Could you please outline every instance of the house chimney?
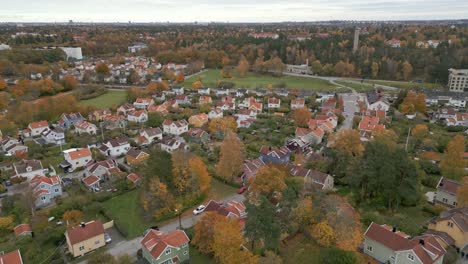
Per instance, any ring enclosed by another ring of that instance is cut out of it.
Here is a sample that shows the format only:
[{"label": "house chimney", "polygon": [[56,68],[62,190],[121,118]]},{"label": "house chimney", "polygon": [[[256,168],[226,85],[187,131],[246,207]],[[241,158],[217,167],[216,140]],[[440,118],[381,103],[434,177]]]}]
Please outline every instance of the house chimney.
[{"label": "house chimney", "polygon": [[392,233],[393,231],[395,233],[397,230],[396,226],[395,228],[394,226],[392,229]]},{"label": "house chimney", "polygon": [[419,242],[420,245],[424,246],[425,244],[424,239],[420,239]]},{"label": "house chimney", "polygon": [[269,151],[273,150],[272,149],[271,145],[270,147],[269,145]]},{"label": "house chimney", "polygon": [[83,228],[86,226],[85,222],[81,222],[80,226]]}]

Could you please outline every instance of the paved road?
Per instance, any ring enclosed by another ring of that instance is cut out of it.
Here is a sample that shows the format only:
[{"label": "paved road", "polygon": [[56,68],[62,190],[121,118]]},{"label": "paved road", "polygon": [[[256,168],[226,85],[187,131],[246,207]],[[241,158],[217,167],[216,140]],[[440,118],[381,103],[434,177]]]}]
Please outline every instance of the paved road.
[{"label": "paved road", "polygon": [[[107,253],[117,257],[126,254],[132,257],[136,258],[136,253],[141,247],[140,242],[143,237],[138,237],[131,240],[122,241],[114,244],[110,244],[107,249]],[[195,225],[200,219],[202,215],[194,216],[191,214],[188,216],[182,217],[181,221],[183,228],[189,228]],[[168,232],[176,230],[179,226],[179,222],[178,218],[172,220],[168,223],[160,227],[160,231]],[[234,194],[223,199],[219,202],[240,201],[244,201],[245,197],[242,195]],[[82,264],[87,263],[84,261],[79,263]]]},{"label": "paved road", "polygon": [[341,95],[343,99],[344,107],[343,116],[344,114],[345,119],[341,126],[338,130],[348,129],[352,128],[353,124],[353,120],[356,112],[360,111],[359,110],[357,101],[358,101],[360,97],[359,94],[355,93],[346,93]]}]

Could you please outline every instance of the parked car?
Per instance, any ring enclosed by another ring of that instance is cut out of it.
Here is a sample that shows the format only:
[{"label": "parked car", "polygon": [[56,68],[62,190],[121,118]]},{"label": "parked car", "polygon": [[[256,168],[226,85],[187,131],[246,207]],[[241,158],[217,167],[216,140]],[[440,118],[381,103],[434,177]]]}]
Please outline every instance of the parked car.
[{"label": "parked car", "polygon": [[104,233],[104,236],[106,244],[108,244],[112,242],[112,240],[109,234],[108,233]]},{"label": "parked car", "polygon": [[204,209],[205,211],[206,206],[205,205],[201,205],[197,207],[197,208],[193,210],[193,215],[198,215],[202,213],[203,213]]},{"label": "parked car", "polygon": [[244,186],[240,187],[237,191],[238,194],[242,194],[243,193],[247,190],[247,186]]}]

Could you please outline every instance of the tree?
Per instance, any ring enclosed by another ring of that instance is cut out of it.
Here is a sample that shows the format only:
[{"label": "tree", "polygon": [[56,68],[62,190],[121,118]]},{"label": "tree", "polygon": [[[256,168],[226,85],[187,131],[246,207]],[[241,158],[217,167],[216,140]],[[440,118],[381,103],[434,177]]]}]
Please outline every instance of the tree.
[{"label": "tree", "polygon": [[440,166],[441,171],[444,176],[457,180],[461,179],[465,174],[465,169],[466,162],[463,157],[464,153],[465,141],[463,135],[457,135],[448,143],[447,148],[441,161]]},{"label": "tree", "polygon": [[208,125],[208,131],[213,134],[217,134],[220,136],[224,136],[228,131],[235,132],[237,131],[237,123],[233,116],[227,116],[225,117],[212,119]]},{"label": "tree", "polygon": [[197,247],[199,251],[205,254],[212,254],[213,250],[212,246],[213,246],[214,235],[215,229],[215,223],[227,223],[228,219],[222,215],[221,215],[216,212],[207,212],[201,217],[200,221],[195,224],[193,242]]},{"label": "tree", "polygon": [[145,92],[148,95],[152,95],[156,94],[156,93],[158,89],[158,83],[154,82],[150,82],[146,87]]},{"label": "tree", "polygon": [[[172,172],[174,185],[179,193],[182,194],[189,192],[191,188],[196,186],[193,186],[193,182],[191,179],[191,175],[189,171],[188,160],[188,154],[182,151],[175,151],[172,155]],[[195,184],[198,186],[198,183]]]},{"label": "tree", "polygon": [[372,78],[376,78],[378,76],[379,70],[379,64],[376,62],[372,62],[371,69]]},{"label": "tree", "polygon": [[251,249],[254,250],[255,241],[262,240],[264,245],[266,249],[276,250],[279,245],[280,228],[277,216],[275,216],[276,208],[273,204],[264,197],[261,197],[259,205],[250,204],[252,203],[247,204],[247,210],[248,217],[246,221],[245,230],[246,237],[250,240],[251,244]]},{"label": "tree", "polygon": [[185,81],[185,77],[183,73],[180,73],[176,75],[176,81],[179,83],[181,83]]},{"label": "tree", "polygon": [[78,85],[79,83],[74,76],[70,75],[65,75],[62,80],[62,84],[65,90],[71,90],[75,89]]},{"label": "tree", "polygon": [[468,206],[468,176],[465,176],[462,182],[465,184],[462,186],[458,187],[456,195],[457,199],[457,207],[464,207]]},{"label": "tree", "polygon": [[79,210],[71,210],[64,212],[63,217],[62,217],[64,221],[66,221],[68,225],[75,225],[81,222],[83,218],[83,212]]},{"label": "tree", "polygon": [[402,113],[406,114],[410,114],[416,112],[425,113],[426,111],[425,94],[423,93],[418,93],[411,91],[409,91],[406,96],[402,103],[399,105],[399,109]]},{"label": "tree", "polygon": [[265,256],[261,257],[259,261],[259,264],[283,264],[283,260],[282,259],[279,255],[275,254],[275,252],[271,251],[266,251]]},{"label": "tree", "polygon": [[248,61],[243,57],[242,57],[237,67],[237,71],[239,75],[239,77],[245,77],[249,70],[250,66]]},{"label": "tree", "polygon": [[315,74],[321,74],[322,72],[322,68],[323,68],[320,61],[318,60],[314,60],[316,61],[313,61],[311,66],[312,68],[312,72]]},{"label": "tree", "polygon": [[241,173],[241,169],[245,158],[245,153],[244,146],[237,136],[234,132],[228,131],[221,145],[220,150],[220,158],[218,163],[216,167],[216,174],[220,176],[225,182],[234,180],[234,177],[236,177]]},{"label": "tree", "polygon": [[192,88],[195,89],[199,89],[203,87],[203,83],[200,81],[196,81],[192,83]]},{"label": "tree", "polygon": [[320,246],[326,247],[330,247],[334,244],[336,240],[336,236],[332,228],[327,222],[323,221],[319,223],[311,226],[310,229],[310,233],[311,235]]},{"label": "tree", "polygon": [[138,98],[142,96],[142,90],[140,88],[136,87],[132,87],[126,90],[126,96],[127,102],[133,102]]},{"label": "tree", "polygon": [[416,139],[421,141],[422,140],[429,134],[429,130],[427,126],[428,125],[421,124],[417,124],[411,131],[412,136],[416,138]]},{"label": "tree", "polygon": [[0,92],[0,110],[3,110],[7,108],[9,104],[10,100],[10,97],[8,93],[4,92]]},{"label": "tree", "polygon": [[193,174],[192,178],[196,178],[198,182],[199,188],[201,193],[206,193],[210,188],[211,181],[211,177],[205,164],[201,158],[197,156],[195,156],[190,158],[188,163],[189,171]]},{"label": "tree", "polygon": [[10,231],[13,227],[13,220],[14,220],[13,216],[6,216],[4,217],[0,217],[0,230],[1,232]]},{"label": "tree", "polygon": [[355,253],[338,249],[336,248],[328,248],[330,249],[321,250],[320,255],[320,263],[325,264],[337,264],[335,263],[344,264],[357,264],[358,260],[355,254]]},{"label": "tree", "polygon": [[293,111],[292,116],[296,126],[303,127],[308,127],[308,123],[311,118],[312,115],[310,111],[306,108],[298,108]]},{"label": "tree", "polygon": [[233,219],[228,221],[227,223],[223,222],[215,222],[214,227],[215,232],[214,233],[212,246],[214,254],[214,256],[218,263],[223,264],[249,264],[258,263],[258,258],[249,251],[245,250],[241,250],[241,246],[243,245],[244,241],[241,231],[240,227],[239,222]]},{"label": "tree", "polygon": [[267,165],[260,168],[257,173],[256,176],[249,179],[249,183],[248,196],[250,201],[254,203],[260,202],[261,196],[265,196],[269,199],[274,198],[278,198],[279,194],[286,188],[285,179],[289,176],[285,169],[274,165]]},{"label": "tree", "polygon": [[294,208],[292,212],[293,214],[293,219],[299,228],[302,228],[311,225],[313,222],[313,205],[312,200],[310,197],[306,197],[298,203],[297,207]]},{"label": "tree", "polygon": [[413,70],[413,68],[411,64],[407,61],[405,61],[402,66],[403,79],[406,81],[408,81],[410,77]]},{"label": "tree", "polygon": [[2,79],[0,79],[0,91],[2,91],[7,88],[7,84],[6,81],[5,81]]},{"label": "tree", "polygon": [[108,66],[104,63],[100,63],[98,64],[97,64],[95,69],[96,73],[97,74],[102,76],[106,76],[109,75],[110,71]]},{"label": "tree", "polygon": [[340,131],[336,135],[335,139],[333,142],[331,147],[340,153],[346,156],[355,157],[361,156],[364,151],[364,145],[360,139],[360,135],[357,130],[349,129],[345,129]]}]

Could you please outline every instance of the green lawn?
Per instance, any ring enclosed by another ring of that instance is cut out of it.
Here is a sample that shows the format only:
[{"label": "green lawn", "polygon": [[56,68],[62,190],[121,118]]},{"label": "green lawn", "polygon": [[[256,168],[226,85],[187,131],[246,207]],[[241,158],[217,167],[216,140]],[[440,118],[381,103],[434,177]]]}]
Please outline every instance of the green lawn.
[{"label": "green lawn", "polygon": [[118,224],[125,227],[128,233],[126,238],[129,239],[134,238],[143,234],[143,232],[151,226],[151,223],[145,222],[141,215],[139,203],[139,190],[134,190],[115,197],[108,200],[103,203],[104,208],[110,211],[113,216],[114,216],[117,223]]},{"label": "green lawn", "polygon": [[210,199],[219,200],[225,197],[232,195],[236,193],[236,188],[235,188],[223,183],[215,178],[212,178],[210,195]]},{"label": "green lawn", "polygon": [[213,259],[209,256],[205,255],[199,251],[198,250],[198,249],[191,244],[190,245],[190,263],[195,264],[211,264],[215,263]]},{"label": "green lawn", "polygon": [[395,81],[381,81],[369,80],[365,80],[364,83],[373,84],[377,84],[390,86],[402,89],[424,88],[429,89],[440,88],[438,89],[443,88],[441,84],[436,85],[433,83],[417,83],[413,82]]},{"label": "green lawn", "polygon": [[269,84],[274,86],[282,83],[286,83],[286,88],[309,89],[324,91],[330,91],[339,90],[336,86],[325,80],[314,78],[290,76],[275,77],[268,75],[258,75],[250,72],[245,78],[234,77],[232,78],[221,78],[220,70],[209,70],[201,74],[194,76],[186,80],[183,84],[186,87],[191,87],[191,84],[201,78],[205,87],[217,87],[217,81],[235,82],[236,88],[265,88]]},{"label": "green lawn", "polygon": [[126,97],[126,93],[123,91],[113,91],[113,90],[95,98],[90,99],[81,101],[82,104],[86,106],[93,106],[97,108],[109,108],[113,106],[116,106],[124,102]]},{"label": "green lawn", "polygon": [[345,81],[334,81],[337,83],[342,85],[347,86],[354,89],[357,92],[365,92],[373,89],[373,87],[367,84],[359,84],[351,82]]}]

